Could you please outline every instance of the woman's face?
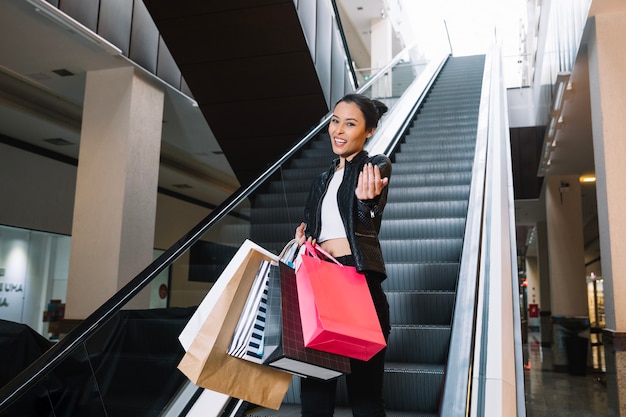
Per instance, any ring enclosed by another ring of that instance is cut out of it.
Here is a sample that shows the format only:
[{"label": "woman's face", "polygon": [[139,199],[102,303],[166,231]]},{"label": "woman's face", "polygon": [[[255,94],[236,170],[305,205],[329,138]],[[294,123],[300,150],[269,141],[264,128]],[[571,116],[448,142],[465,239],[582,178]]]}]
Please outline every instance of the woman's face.
[{"label": "woman's face", "polygon": [[329,123],[328,131],[330,136],[333,152],[337,155],[348,160],[363,150],[364,144],[367,138],[373,133],[374,129],[366,130],[366,125],[364,117],[360,109],[356,104],[348,102],[341,102],[336,105]]}]

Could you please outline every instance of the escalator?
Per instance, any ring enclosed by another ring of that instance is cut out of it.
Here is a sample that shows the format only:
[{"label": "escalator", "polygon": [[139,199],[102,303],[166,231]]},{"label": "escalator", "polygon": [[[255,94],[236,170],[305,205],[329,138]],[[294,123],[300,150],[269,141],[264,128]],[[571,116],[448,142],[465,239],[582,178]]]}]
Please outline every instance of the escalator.
[{"label": "escalator", "polygon": [[[484,61],[483,57],[448,58],[399,146],[392,153],[393,174],[380,237],[388,272],[384,285],[391,307],[392,332],[389,344],[385,380],[385,398],[389,416],[435,416],[438,412],[444,379],[468,198]],[[233,196],[178,242],[32,366],[0,390],[0,416],[82,416],[162,416],[179,389],[175,384],[165,384],[180,376],[175,366],[183,353],[172,343],[192,309],[166,309],[160,312],[170,331],[156,325],[151,329],[152,338],[142,341],[142,351],[131,352],[142,367],[127,361],[122,351],[109,352],[109,346],[123,346],[124,337],[132,338],[140,324],[131,327],[114,325],[128,322],[120,318],[132,313],[117,310],[163,270],[178,261],[179,256],[212,227],[221,230],[223,238],[237,240],[242,226],[249,239],[277,253],[293,235],[294,227],[299,223],[311,179],[326,168],[333,157],[323,125],[308,135],[314,138],[299,152],[297,146],[274,165],[278,167],[251,185]],[[254,409],[253,405],[240,406],[237,410],[250,409],[249,416],[298,415],[298,381],[295,377],[280,411]],[[155,345],[170,345],[171,351],[162,367],[154,369],[147,359],[164,353],[155,350]],[[249,223],[218,225],[232,211],[249,214]],[[337,416],[348,415],[344,383],[339,383]],[[136,406],[124,410],[115,407],[126,402]],[[138,371],[143,368],[155,371],[150,376]],[[138,390],[149,381],[152,389]],[[175,415],[186,416],[188,408]]]},{"label": "escalator", "polygon": [[[393,172],[380,237],[389,278],[384,283],[391,310],[392,331],[390,336],[385,379],[385,402],[390,416],[437,416],[449,345],[452,318],[468,202],[485,56],[470,57],[449,58],[430,90],[402,143],[392,154]],[[327,135],[322,135],[302,155],[281,171],[281,178],[272,181],[267,190],[256,198],[252,212],[252,239],[265,247],[277,250],[293,235],[294,224],[299,224],[311,179],[326,168],[332,157]],[[280,411],[265,410],[254,412],[252,416],[298,416],[298,383],[295,379]],[[349,415],[344,385],[340,383],[338,416]],[[287,200],[288,211],[274,210]]]}]

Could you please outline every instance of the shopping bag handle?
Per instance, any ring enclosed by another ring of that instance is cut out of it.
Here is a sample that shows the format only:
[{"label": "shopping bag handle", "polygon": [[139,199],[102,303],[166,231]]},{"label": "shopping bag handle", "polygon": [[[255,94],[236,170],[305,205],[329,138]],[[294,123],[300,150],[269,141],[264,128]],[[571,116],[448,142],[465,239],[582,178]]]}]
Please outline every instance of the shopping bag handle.
[{"label": "shopping bag handle", "polygon": [[318,245],[313,246],[309,241],[306,241],[305,244],[306,248],[306,252],[315,258],[320,259],[319,255],[320,253],[326,257],[329,260],[343,267],[344,265],[342,264],[338,261],[331,255],[324,250]]},{"label": "shopping bag handle", "polygon": [[287,243],[284,247],[279,255],[279,260],[288,265],[292,267],[294,266],[294,260],[298,253],[298,241],[294,238]]}]

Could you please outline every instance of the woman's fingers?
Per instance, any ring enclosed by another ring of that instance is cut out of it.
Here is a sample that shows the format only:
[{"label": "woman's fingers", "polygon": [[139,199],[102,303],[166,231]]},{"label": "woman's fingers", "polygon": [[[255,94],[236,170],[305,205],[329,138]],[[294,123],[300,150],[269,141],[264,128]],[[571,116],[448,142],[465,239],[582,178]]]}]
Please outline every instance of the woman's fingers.
[{"label": "woman's fingers", "polygon": [[381,178],[380,168],[376,165],[369,163],[364,166],[364,167],[360,174],[359,174],[357,186],[355,193],[360,200],[366,200],[375,198],[381,193],[383,188],[388,184],[388,178]]},{"label": "woman's fingers", "polygon": [[295,239],[297,240],[298,244],[298,245],[302,245],[305,241],[306,240],[305,236],[305,232],[306,224],[303,222],[296,228],[295,233]]}]

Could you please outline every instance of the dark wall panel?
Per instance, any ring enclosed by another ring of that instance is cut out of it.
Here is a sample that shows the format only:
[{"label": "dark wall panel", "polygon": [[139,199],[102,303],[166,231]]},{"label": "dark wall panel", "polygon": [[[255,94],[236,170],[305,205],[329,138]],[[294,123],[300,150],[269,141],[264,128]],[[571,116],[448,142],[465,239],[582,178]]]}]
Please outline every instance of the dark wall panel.
[{"label": "dark wall panel", "polygon": [[91,30],[97,33],[99,7],[100,5],[100,0],[59,0],[59,6],[60,10],[67,14]]},{"label": "dark wall panel", "polygon": [[146,7],[143,1],[134,1],[133,19],[132,24],[129,57],[150,72],[156,74],[159,42],[159,32]]},{"label": "dark wall panel", "polygon": [[132,14],[133,16],[133,2],[126,0],[101,0],[100,9],[100,14],[98,26],[98,33],[121,50],[125,56],[128,56],[130,45]]},{"label": "dark wall panel", "polygon": [[221,12],[228,11],[235,11],[239,10],[244,11],[251,8],[258,8],[263,11],[265,6],[280,3],[285,3],[285,0],[230,0],[226,1],[208,0],[187,0],[183,1],[163,0],[143,0],[147,5],[155,21],[164,21],[168,20]]},{"label": "dark wall panel", "polygon": [[[303,38],[301,26],[294,14],[288,19],[289,8],[284,3],[270,5],[264,8],[256,7],[240,10],[229,10],[212,13],[190,15],[185,18],[167,19],[156,23],[170,49],[176,48],[176,61],[180,67],[201,62],[216,62],[258,56],[277,56],[284,61],[290,58],[286,55],[295,51],[308,51],[306,44],[298,41]],[[252,75],[255,68],[250,68]]]},{"label": "dark wall panel", "polygon": [[181,78],[181,73],[176,63],[169,50],[161,38],[159,42],[157,69],[156,75],[168,83],[176,88],[180,88]]},{"label": "dark wall panel", "polygon": [[[319,93],[319,86],[314,83],[302,82],[303,79],[310,79],[316,76],[315,69],[312,65],[306,51],[290,54],[290,60],[277,60],[273,57],[261,56],[238,60],[199,63],[195,65],[186,65],[181,68],[185,74],[185,79],[192,85],[210,87],[211,94],[198,99],[200,104],[207,104],[224,101],[238,101],[246,97],[252,97],[256,100],[284,96],[304,96]],[[228,74],[230,79],[243,81],[226,83],[219,81],[224,78],[224,74]],[[225,96],[231,99],[224,100]]]},{"label": "dark wall panel", "polygon": [[544,126],[534,127],[516,128],[510,129],[511,153],[513,174],[514,196],[515,200],[522,199],[535,199],[539,198],[543,181],[543,178],[537,176],[537,172],[541,155],[541,150],[543,143],[545,128]]}]

